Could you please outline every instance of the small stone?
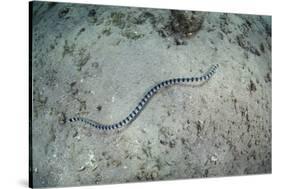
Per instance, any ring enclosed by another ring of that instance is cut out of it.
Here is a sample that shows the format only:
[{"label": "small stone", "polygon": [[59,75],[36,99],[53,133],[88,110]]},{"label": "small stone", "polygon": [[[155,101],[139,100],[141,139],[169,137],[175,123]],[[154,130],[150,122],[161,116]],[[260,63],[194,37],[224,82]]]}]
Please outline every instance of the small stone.
[{"label": "small stone", "polygon": [[[142,128],[141,131],[143,133],[147,133],[147,130],[144,128]],[[138,143],[139,143],[139,142],[138,141]]]},{"label": "small stone", "polygon": [[97,105],[97,110],[100,111],[102,110],[102,106],[100,104],[98,107]]},{"label": "small stone", "polygon": [[251,79],[250,81],[250,85],[249,83],[248,88],[250,92],[250,93],[255,92],[257,89],[255,84]]},{"label": "small stone", "polygon": [[98,184],[101,182],[102,178],[103,177],[99,174],[97,174],[95,178],[96,178],[95,183]]},{"label": "small stone", "polygon": [[153,171],[151,174],[152,181],[153,180],[154,180],[158,178],[158,172],[157,171]]},{"label": "small stone", "polygon": [[211,161],[214,162],[216,162],[218,160],[216,156],[212,155],[211,157]]},{"label": "small stone", "polygon": [[80,172],[85,170],[87,168],[85,166],[81,166],[78,170]]},{"label": "small stone", "polygon": [[143,180],[144,178],[144,171],[139,171],[136,176],[138,180]]},{"label": "small stone", "polygon": [[94,62],[93,64],[92,62],[92,67],[94,67],[96,69],[100,68],[99,67],[99,63],[98,62]]},{"label": "small stone", "polygon": [[77,137],[78,133],[78,132],[79,131],[75,130],[72,136],[73,136],[73,138]]},{"label": "small stone", "polygon": [[176,45],[184,45],[185,41],[183,39],[179,38],[175,38],[175,41]]},{"label": "small stone", "polygon": [[64,112],[60,112],[62,113],[59,113],[58,117],[58,121],[60,125],[62,125],[66,123],[66,117]]},{"label": "small stone", "polygon": [[38,99],[41,104],[46,104],[48,98],[46,96],[40,95],[39,94],[39,99]]},{"label": "small stone", "polygon": [[75,81],[71,83],[70,84],[71,89],[72,88],[76,85],[76,81]]},{"label": "small stone", "polygon": [[119,160],[113,160],[112,162],[112,166],[115,167],[117,167],[121,165],[121,161]]},{"label": "small stone", "polygon": [[262,44],[261,42],[260,47],[261,52],[263,52],[264,54],[265,50],[263,43]]},{"label": "small stone", "polygon": [[102,156],[106,156],[107,154],[107,152],[103,151],[102,154]]},{"label": "small stone", "polygon": [[94,164],[92,168],[92,171],[95,171],[97,168],[98,167],[97,164]]},{"label": "small stone", "polygon": [[73,89],[71,92],[72,95],[74,95],[78,94],[78,89]]},{"label": "small stone", "polygon": [[80,141],[81,137],[79,135],[75,138],[79,141]]},{"label": "small stone", "polygon": [[94,17],[96,14],[96,10],[95,9],[91,9],[88,14],[89,17]]},{"label": "small stone", "polygon": [[176,144],[176,141],[175,140],[171,140],[169,143],[169,147],[172,148],[174,148]]},{"label": "small stone", "polygon": [[59,19],[60,18],[63,18],[69,13],[70,9],[71,8],[66,7],[62,9],[61,9],[58,14]]},{"label": "small stone", "polygon": [[146,179],[149,180],[152,178],[152,174],[148,172],[146,174]]},{"label": "small stone", "polygon": [[76,87],[76,81],[75,81],[71,83],[70,84],[70,91],[72,95],[74,95],[78,94],[78,89]]}]

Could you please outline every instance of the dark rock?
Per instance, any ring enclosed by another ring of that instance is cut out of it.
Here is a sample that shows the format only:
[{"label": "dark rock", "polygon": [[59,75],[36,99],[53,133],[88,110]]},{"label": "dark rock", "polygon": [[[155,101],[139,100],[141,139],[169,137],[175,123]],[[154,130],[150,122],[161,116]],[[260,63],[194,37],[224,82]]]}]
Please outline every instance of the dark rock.
[{"label": "dark rock", "polygon": [[256,91],[257,89],[255,83],[251,80],[250,79],[250,83],[248,87],[248,88],[250,92],[251,93]]},{"label": "dark rock", "polygon": [[97,110],[100,111],[102,110],[102,106],[100,104],[98,107],[97,105]]},{"label": "dark rock", "polygon": [[96,10],[95,9],[91,9],[88,14],[89,17],[94,17],[96,14]]},{"label": "dark rock", "polygon": [[263,43],[262,44],[261,42],[260,47],[261,52],[263,52],[264,54],[265,50]]},{"label": "dark rock", "polygon": [[91,9],[88,14],[88,21],[92,23],[96,23],[97,22],[97,18],[96,11],[95,9]]},{"label": "dark rock", "polygon": [[61,9],[58,14],[58,17],[61,18],[65,18],[65,16],[69,13],[70,9],[69,7],[64,7],[66,8]]}]

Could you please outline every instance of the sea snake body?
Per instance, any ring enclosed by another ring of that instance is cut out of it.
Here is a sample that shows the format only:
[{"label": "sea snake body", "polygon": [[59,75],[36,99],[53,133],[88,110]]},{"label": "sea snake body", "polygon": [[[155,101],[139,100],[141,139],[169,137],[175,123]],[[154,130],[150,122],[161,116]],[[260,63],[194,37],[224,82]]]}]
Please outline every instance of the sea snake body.
[{"label": "sea snake body", "polygon": [[214,74],[219,65],[217,64],[211,66],[208,72],[207,72],[203,75],[199,77],[182,78],[178,78],[166,80],[159,83],[154,86],[149,90],[138,104],[130,114],[125,118],[119,122],[114,124],[107,125],[98,123],[92,120],[82,117],[75,117],[68,119],[69,122],[73,122],[80,121],[85,123],[97,129],[104,130],[112,130],[123,127],[123,126],[127,125],[133,121],[139,114],[143,109],[150,99],[162,88],[168,86],[175,85],[173,84],[186,83],[195,82],[206,81],[210,79]]}]

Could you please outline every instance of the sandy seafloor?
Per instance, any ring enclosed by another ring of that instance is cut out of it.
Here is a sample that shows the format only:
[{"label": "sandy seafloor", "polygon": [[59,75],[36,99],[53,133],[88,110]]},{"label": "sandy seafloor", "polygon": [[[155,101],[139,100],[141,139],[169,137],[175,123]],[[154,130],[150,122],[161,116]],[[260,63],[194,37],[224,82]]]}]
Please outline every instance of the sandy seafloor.
[{"label": "sandy seafloor", "polygon": [[[33,175],[31,181],[34,187],[72,186],[162,180],[271,173],[271,131],[271,91],[271,16],[240,15],[236,14],[186,12],[187,20],[180,20],[168,10],[103,6],[47,3],[36,2],[33,7],[32,52],[32,129],[32,163],[30,168]],[[65,123],[66,118],[78,115],[106,124],[115,123],[126,117],[150,87],[163,80],[180,77],[200,76],[214,64],[220,64],[217,73],[208,81],[201,85],[177,85],[163,89],[153,97],[143,111],[131,125],[117,131],[101,131],[79,122]],[[189,24],[186,28],[182,27],[184,22]]]}]

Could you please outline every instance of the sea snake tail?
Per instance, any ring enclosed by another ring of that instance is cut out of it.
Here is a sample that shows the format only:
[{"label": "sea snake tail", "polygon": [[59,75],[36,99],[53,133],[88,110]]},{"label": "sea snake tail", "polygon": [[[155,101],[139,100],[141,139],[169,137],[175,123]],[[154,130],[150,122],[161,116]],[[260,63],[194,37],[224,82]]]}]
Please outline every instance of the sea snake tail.
[{"label": "sea snake tail", "polygon": [[127,125],[133,121],[139,114],[143,109],[148,102],[161,88],[181,83],[191,83],[195,82],[206,81],[210,79],[214,74],[216,70],[219,66],[217,63],[216,65],[212,65],[208,71],[203,75],[199,77],[181,78],[176,78],[163,81],[157,84],[148,91],[141,100],[131,113],[125,118],[119,122],[114,124],[107,125],[98,123],[92,120],[86,118],[80,117],[74,117],[67,120],[70,122],[74,122],[78,121],[83,122],[97,129],[104,130],[112,130],[123,127],[123,126]]}]

